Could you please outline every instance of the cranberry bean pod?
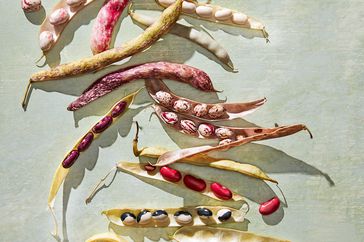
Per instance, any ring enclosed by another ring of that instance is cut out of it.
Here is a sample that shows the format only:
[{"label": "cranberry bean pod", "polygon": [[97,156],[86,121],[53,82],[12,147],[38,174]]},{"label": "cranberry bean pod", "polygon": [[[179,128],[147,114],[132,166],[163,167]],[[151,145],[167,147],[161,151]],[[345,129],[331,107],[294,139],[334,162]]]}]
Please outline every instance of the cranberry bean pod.
[{"label": "cranberry bean pod", "polygon": [[263,215],[269,215],[277,211],[280,206],[280,201],[278,197],[275,197],[261,204],[259,208],[259,212]]},{"label": "cranberry bean pod", "polygon": [[[195,28],[189,27],[182,24],[176,23],[169,32],[169,33],[186,39],[198,45],[207,50],[212,54],[222,63],[228,67],[230,71],[236,72],[236,71],[228,53],[221,44],[214,39],[208,34],[205,32],[196,30]],[[155,19],[149,17],[144,15],[138,14],[133,11],[129,11],[129,14],[134,22],[145,27],[149,26],[155,22]]]},{"label": "cranberry bean pod", "polygon": [[[186,207],[166,208],[115,208],[106,210],[101,213],[106,216],[110,223],[119,227],[149,227],[153,228],[158,227],[181,227],[182,225],[176,221],[173,215],[177,212],[182,211],[187,212],[192,215],[192,221],[191,225],[196,226],[213,225],[231,223],[239,223],[244,222],[245,217],[249,209],[242,209],[238,210],[231,207],[221,206],[184,206]],[[153,213],[156,211],[164,211],[168,218],[165,223],[157,221],[153,221],[147,224],[142,226],[137,223],[130,225],[125,225],[120,218],[125,213],[139,214],[138,213],[143,210],[147,210]],[[220,221],[218,218],[218,212],[222,210],[226,210],[231,212],[231,219],[226,221]],[[211,211],[212,215],[211,215],[210,219],[207,220],[198,215],[198,210],[202,208]],[[248,206],[245,207],[248,208]]]},{"label": "cranberry bean pod", "polygon": [[182,177],[181,173],[177,170],[171,168],[167,166],[160,168],[159,172],[165,180],[172,182],[179,182],[182,178]]},{"label": "cranberry bean pod", "polygon": [[91,86],[84,91],[81,96],[68,106],[68,110],[74,111],[103,96],[111,92],[126,83],[134,80],[150,78],[167,79],[174,80],[187,83],[203,91],[215,91],[211,80],[207,74],[201,70],[184,64],[171,63],[167,62],[151,62],[121,69],[113,73],[108,74],[94,82]]},{"label": "cranberry bean pod", "polygon": [[[81,2],[79,5],[70,6],[66,0],[60,0],[52,9],[50,13],[46,18],[40,27],[39,38],[41,48],[44,54],[50,51],[55,45],[59,39],[63,31],[66,27],[69,24],[76,14],[83,10],[87,6],[95,0],[89,0]],[[43,37],[47,36],[47,38]]]},{"label": "cranberry bean pod", "polygon": [[[147,171],[142,164],[130,162],[119,162],[117,165],[118,170],[125,172],[134,176],[138,178],[147,178],[164,182],[183,188],[189,189],[214,199],[222,201],[222,199],[216,196],[211,190],[210,185],[214,182],[207,180],[203,180],[195,177],[189,174],[185,174],[182,172],[180,172],[183,178],[184,179],[177,182],[171,182],[167,180],[162,176],[160,172],[154,172],[152,173]],[[230,201],[244,201],[244,198],[240,195],[233,192],[233,195]]]},{"label": "cranberry bean pod", "polygon": [[35,82],[39,82],[64,78],[92,72],[94,71],[98,71],[116,62],[124,59],[140,52],[148,48],[158,40],[162,36],[169,31],[169,30],[178,19],[180,15],[183,0],[178,0],[173,4],[165,9],[156,22],[146,29],[142,34],[118,47],[105,51],[96,55],[78,60],[52,68],[48,70],[41,71],[36,73],[31,76],[23,99],[22,105],[25,110],[26,107],[31,88],[31,84]]},{"label": "cranberry bean pod", "polygon": [[101,8],[98,14],[93,27],[91,37],[91,49],[93,54],[97,54],[109,49],[110,47],[115,26],[121,15],[123,11],[128,4],[130,0],[110,0],[105,2],[104,6]]},{"label": "cranberry bean pod", "polygon": [[226,200],[230,200],[232,196],[232,192],[227,188],[219,183],[215,182],[210,185],[211,189],[215,195],[221,199]]},{"label": "cranberry bean pod", "polygon": [[[100,132],[109,126],[104,124],[110,124],[121,116],[121,114],[114,119],[110,116],[114,108],[122,102],[126,102],[126,106],[124,110],[125,112],[129,106],[133,103],[135,96],[139,93],[140,89],[138,91],[134,92],[123,98],[112,107],[108,113],[104,116],[109,118],[106,119],[111,121],[104,122],[104,120],[101,125],[100,121],[92,127],[76,144],[71,151],[65,157],[62,162],[57,169],[54,175],[53,179],[48,198],[48,207],[52,208],[54,200],[57,194],[59,189],[73,164],[75,163],[80,153],[86,150],[90,145],[94,139],[99,138]],[[105,118],[101,119],[105,120]]]},{"label": "cranberry bean pod", "polygon": [[[178,96],[172,92],[162,80],[156,79],[149,79],[145,81],[145,85],[151,98],[157,103],[162,106],[176,112],[180,112],[180,110],[177,110],[174,104],[178,101],[182,101],[187,103],[190,107],[190,109],[183,113],[187,115],[195,117],[199,119],[212,121],[229,120],[243,117],[248,114],[252,113],[266,102],[266,98],[261,99],[250,102],[244,103],[216,103],[212,104],[199,102],[182,97]],[[221,106],[223,111],[218,115],[211,115],[211,113],[215,108]],[[168,95],[170,102],[163,102],[161,94]],[[203,106],[205,108],[202,110]]]},{"label": "cranberry bean pod", "polygon": [[301,124],[294,124],[296,125],[284,126],[280,126],[272,129],[272,132],[266,133],[261,133],[244,138],[233,142],[222,145],[214,146],[208,145],[189,148],[173,151],[167,152],[163,154],[159,157],[157,161],[156,166],[163,166],[168,165],[183,159],[189,158],[193,156],[204,154],[214,151],[228,150],[228,149],[256,141],[278,138],[283,137],[294,134],[300,131],[305,130],[309,133],[311,138],[313,138],[312,134],[305,125]]},{"label": "cranberry bean pod", "polygon": [[[259,31],[260,31],[263,38],[268,38],[268,34],[265,30],[265,28],[263,24],[257,20],[244,14],[234,10],[229,9],[215,5],[197,2],[189,2],[185,1],[182,7],[182,14],[195,18],[221,24],[229,25]],[[169,6],[174,3],[174,0],[156,0],[156,2],[164,8]]]}]

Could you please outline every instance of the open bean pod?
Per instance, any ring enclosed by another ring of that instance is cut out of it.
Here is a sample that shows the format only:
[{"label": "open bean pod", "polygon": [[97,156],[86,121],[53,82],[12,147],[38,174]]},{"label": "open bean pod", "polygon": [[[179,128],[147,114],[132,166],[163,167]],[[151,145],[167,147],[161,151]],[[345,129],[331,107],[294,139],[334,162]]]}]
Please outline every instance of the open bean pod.
[{"label": "open bean pod", "polygon": [[266,102],[266,98],[261,99],[250,102],[244,103],[214,103],[216,104],[203,103],[192,100],[178,96],[172,92],[162,80],[154,79],[149,79],[145,81],[145,85],[147,89],[149,94],[156,103],[175,112],[179,112],[189,116],[193,116],[199,119],[213,121],[230,120],[243,117],[248,114],[252,113]]},{"label": "open bean pod", "polygon": [[[250,17],[243,13],[220,6],[203,3],[196,1],[184,1],[182,7],[182,14],[195,18],[212,22],[222,24],[262,31],[263,38],[268,38],[268,34],[265,30],[264,25],[260,22]],[[169,6],[175,2],[175,0],[155,0],[159,5],[165,8]]]},{"label": "open bean pod", "polygon": [[191,227],[182,227],[174,233],[173,237],[174,241],[183,242],[198,242],[202,241],[207,242],[222,242],[226,241],[235,242],[241,241],[248,242],[288,242],[288,240],[285,240],[259,235],[252,233],[243,231],[224,228],[204,227],[199,228]]},{"label": "open bean pod", "polygon": [[63,160],[55,172],[50,190],[48,200],[48,204],[51,208],[53,203],[60,186],[63,182],[68,174],[70,169],[77,160],[80,154],[86,150],[90,146],[92,142],[100,136],[102,132],[110,126],[127,111],[129,107],[133,102],[135,97],[141,89],[140,89],[133,93],[132,93],[118,101],[103,118],[90,129],[82,138],[78,140],[74,146],[71,151],[66,154]]},{"label": "open bean pod", "polygon": [[44,53],[48,52],[54,47],[62,33],[68,24],[74,17],[78,13],[82,10],[88,5],[96,0],[60,0],[52,9],[50,14],[46,18],[40,27],[39,37],[39,41],[40,47]]},{"label": "open bean pod", "polygon": [[265,128],[255,127],[245,128],[215,125],[180,113],[172,112],[165,108],[159,105],[154,104],[153,107],[155,111],[160,120],[165,124],[181,133],[188,135],[194,136],[203,139],[216,139],[220,141],[219,145],[220,144],[224,144],[231,143],[238,140],[242,140],[248,137],[254,136],[258,134],[262,135],[271,133],[278,129],[278,127],[270,128]]},{"label": "open bean pod", "polygon": [[208,145],[194,147],[173,151],[167,152],[163,154],[159,157],[155,166],[163,166],[171,164],[178,161],[193,157],[197,155],[205,154],[213,151],[217,151],[228,150],[232,148],[252,142],[257,141],[276,138],[283,137],[294,134],[300,131],[305,130],[310,134],[310,138],[313,138],[312,134],[305,125],[301,124],[294,124],[296,125],[284,126],[280,126],[272,129],[272,131],[267,133],[259,133],[255,135],[249,136],[245,138],[234,141],[233,142],[220,144],[216,146]]},{"label": "open bean pod", "polygon": [[189,207],[157,209],[153,209],[149,208],[145,209],[136,209],[132,208],[114,209],[103,211],[102,213],[106,215],[110,222],[118,226],[147,227],[170,227],[193,226],[216,225],[226,223],[239,223],[244,221],[248,208],[249,207],[245,206],[239,210],[233,208],[221,206],[201,206],[195,207],[189,206]]},{"label": "open bean pod", "polygon": [[85,242],[128,242],[127,240],[113,233],[109,232],[107,233],[105,233],[97,234],[87,239]]},{"label": "open bean pod", "polygon": [[220,201],[225,201],[229,200],[234,201],[244,201],[244,198],[240,195],[232,192],[227,188],[218,183],[198,178],[191,175],[182,173],[177,170],[167,167],[149,169],[149,165],[145,165],[137,163],[125,162],[120,162],[117,164],[117,168],[122,171],[128,173],[137,177],[143,177],[151,179],[157,180],[176,185],[176,186],[186,188],[200,193],[204,195]]},{"label": "open bean pod", "polygon": [[[183,25],[176,22],[169,32],[170,33],[186,39],[200,46],[208,51],[212,54],[222,63],[228,67],[232,71],[236,72],[236,71],[228,53],[223,46],[219,43],[207,33],[202,31],[199,31],[194,28]],[[151,25],[155,22],[155,19],[144,15],[138,14],[131,10],[129,10],[129,14],[133,21],[140,25],[147,27]]]}]

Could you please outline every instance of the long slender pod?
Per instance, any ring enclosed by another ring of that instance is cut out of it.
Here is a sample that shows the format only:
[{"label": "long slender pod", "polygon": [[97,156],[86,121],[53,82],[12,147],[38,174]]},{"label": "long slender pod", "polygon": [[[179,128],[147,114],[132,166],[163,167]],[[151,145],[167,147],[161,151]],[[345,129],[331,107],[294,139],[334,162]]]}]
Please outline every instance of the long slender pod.
[{"label": "long slender pod", "polygon": [[25,109],[28,98],[31,88],[31,84],[35,82],[54,80],[99,70],[113,63],[140,52],[148,48],[170,29],[180,16],[183,0],[178,0],[173,4],[165,9],[158,19],[139,36],[127,42],[121,46],[103,52],[93,56],[65,64],[63,64],[51,69],[38,72],[34,74],[30,77],[29,83],[24,96],[22,104],[23,108]]},{"label": "long slender pod", "polygon": [[68,110],[72,111],[76,110],[101,97],[111,92],[126,83],[135,80],[148,78],[167,79],[179,81],[187,83],[203,91],[215,91],[210,77],[203,71],[193,67],[183,64],[164,62],[152,62],[129,67],[128,67],[106,75],[97,80],[86,89],[79,98],[78,98],[68,106]]},{"label": "long slender pod", "polygon": [[[53,214],[53,206],[55,198],[58,192],[60,187],[67,176],[71,168],[76,161],[80,154],[86,150],[90,146],[92,142],[100,136],[102,132],[110,126],[125,113],[133,102],[135,97],[141,89],[140,89],[133,93],[132,93],[118,101],[102,119],[97,123],[80,139],[79,139],[70,152],[67,153],[61,163],[58,167],[54,175],[49,193],[48,200],[48,205]],[[58,231],[56,222],[56,233]]]},{"label": "long slender pod", "polygon": [[115,30],[115,26],[128,3],[129,3],[129,0],[107,0],[104,5],[100,10],[95,21],[92,31],[90,43],[90,47],[93,53],[93,54],[97,54],[109,49],[111,44],[112,38]]},{"label": "long slender pod", "polygon": [[[228,67],[232,71],[236,71],[228,53],[221,44],[205,32],[197,30],[191,27],[186,26],[182,24],[177,23],[170,29],[169,33],[179,36],[188,40],[198,45],[207,50],[211,53],[222,63]],[[152,25],[155,21],[155,19],[148,16],[142,15],[137,13],[129,9],[129,14],[133,21],[145,27]]]},{"label": "long slender pod", "polygon": [[159,157],[155,166],[163,166],[174,163],[174,162],[201,154],[205,154],[214,151],[228,150],[228,149],[242,145],[252,142],[257,141],[282,137],[286,136],[291,135],[300,131],[305,130],[309,132],[311,139],[312,135],[306,126],[302,124],[294,124],[296,125],[285,126],[281,126],[275,129],[269,133],[258,134],[244,138],[243,139],[215,146],[208,145],[188,148],[169,152],[165,153]]}]

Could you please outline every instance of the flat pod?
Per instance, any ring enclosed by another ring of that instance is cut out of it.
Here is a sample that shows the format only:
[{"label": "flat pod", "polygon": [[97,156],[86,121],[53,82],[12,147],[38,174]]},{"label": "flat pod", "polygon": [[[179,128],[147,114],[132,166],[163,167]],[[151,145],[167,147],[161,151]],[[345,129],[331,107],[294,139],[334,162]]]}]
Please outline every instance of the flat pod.
[{"label": "flat pod", "polygon": [[199,228],[191,227],[182,227],[174,233],[173,237],[174,241],[185,242],[198,242],[202,241],[207,242],[223,242],[227,241],[232,242],[237,242],[241,241],[248,242],[288,242],[288,240],[285,240],[259,235],[252,233],[243,231],[224,228],[203,227]]},{"label": "flat pod", "polygon": [[[171,182],[163,178],[163,177],[158,170],[156,170],[152,172],[146,170],[142,164],[129,162],[120,162],[117,164],[117,168],[122,171],[137,177],[143,177],[151,179],[157,180],[178,186],[186,189],[190,188],[190,190],[197,191],[197,189],[193,189],[190,187],[186,186],[184,179],[177,182]],[[221,199],[215,195],[213,191],[211,190],[210,186],[213,182],[204,179],[205,185],[205,189],[201,190],[201,188],[198,192],[203,195],[207,196],[214,199],[222,201],[224,199]],[[233,201],[244,201],[244,198],[240,195],[233,192],[232,191],[232,196],[230,200]],[[187,175],[181,172],[182,177],[188,176],[192,176],[191,175]]]},{"label": "flat pod", "polygon": [[97,234],[87,239],[85,242],[126,242],[128,241],[115,234],[110,232],[106,233]]},{"label": "flat pod", "polygon": [[123,68],[112,73],[106,75],[98,79],[85,90],[80,97],[79,97],[67,107],[69,111],[74,111],[103,96],[115,90],[124,84],[134,80],[150,78],[164,79],[168,79],[187,83],[200,90],[210,92],[215,91],[211,80],[207,73],[199,69],[183,64],[164,62],[151,62]]},{"label": "flat pod", "polygon": [[[113,224],[124,227],[155,227],[153,228],[162,227],[179,227],[184,225],[181,221],[182,217],[184,219],[190,216],[182,216],[184,214],[186,215],[187,213],[191,215],[192,220],[185,224],[195,226],[214,225],[218,224],[229,223],[240,223],[244,222],[246,214],[248,211],[248,207],[246,203],[242,208],[238,210],[233,208],[222,206],[192,206],[176,208],[165,208],[161,209],[151,208],[145,208],[141,209],[133,208],[118,208],[107,210],[102,212],[102,214],[106,215],[109,221]],[[144,224],[136,223],[129,225],[125,225],[120,219],[122,215],[126,213],[137,214],[145,210],[152,212],[152,217],[155,213],[163,219],[159,220],[153,219],[150,223]],[[218,219],[220,211],[230,211],[231,215],[228,219],[224,220]],[[211,214],[210,216],[200,215],[198,212],[202,210],[204,211],[208,210]],[[179,221],[177,221],[176,217],[179,217]],[[160,215],[167,215],[163,216]]]},{"label": "flat pod", "polygon": [[[149,79],[145,81],[145,85],[147,89],[149,94],[155,102],[164,107],[176,112],[182,112],[186,115],[195,117],[199,119],[213,121],[230,120],[243,117],[248,114],[252,113],[266,102],[265,98],[245,103],[203,103],[178,96],[172,92],[162,80],[154,79]],[[186,103],[189,108],[184,111],[179,109],[180,105],[177,104],[182,102]],[[167,95],[169,97],[168,102],[164,100]],[[221,111],[219,109],[220,107]]]},{"label": "flat pod", "polygon": [[[233,26],[238,27],[261,31],[264,38],[268,38],[268,35],[263,24],[254,18],[250,17],[245,14],[240,12],[215,5],[203,3],[197,2],[199,1],[189,2],[185,1],[182,7],[182,14],[195,18],[221,24],[229,25]],[[174,3],[174,0],[155,0],[158,4],[165,8]]]},{"label": "flat pod", "polygon": [[69,2],[65,0],[61,0],[53,7],[50,13],[46,18],[40,27],[39,38],[41,48],[44,53],[48,52],[54,47],[62,33],[68,24],[74,17],[78,13],[91,3],[96,0],[90,0],[79,2],[78,1],[79,5],[73,4],[73,6],[69,5]]},{"label": "flat pod", "polygon": [[[203,31],[198,31],[197,29],[183,25],[183,24],[176,23],[171,29],[169,33],[186,39],[198,45],[207,50],[211,53],[222,63],[228,67],[232,71],[236,71],[234,67],[233,63],[228,53],[224,47],[207,33]],[[155,21],[155,19],[144,15],[138,14],[133,11],[129,11],[129,14],[134,22],[145,27],[152,25]],[[185,1],[183,4],[194,4]]]},{"label": "flat pod", "polygon": [[181,113],[173,112],[159,105],[155,104],[153,107],[157,115],[162,122],[172,128],[181,133],[197,137],[203,139],[215,139],[221,141],[228,139],[232,142],[237,140],[241,140],[246,138],[260,134],[268,134],[273,132],[278,129],[277,127],[273,128],[268,128],[254,127],[244,128],[227,126],[223,126],[215,125]]}]

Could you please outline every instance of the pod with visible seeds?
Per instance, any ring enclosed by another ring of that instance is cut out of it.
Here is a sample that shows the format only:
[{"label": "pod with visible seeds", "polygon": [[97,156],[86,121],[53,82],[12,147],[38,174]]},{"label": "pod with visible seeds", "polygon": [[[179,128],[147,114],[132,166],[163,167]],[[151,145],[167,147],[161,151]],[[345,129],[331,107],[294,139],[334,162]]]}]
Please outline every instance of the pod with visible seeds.
[{"label": "pod with visible seeds", "polygon": [[154,101],[160,105],[166,108],[176,112],[182,112],[189,116],[193,116],[197,118],[211,121],[230,120],[238,118],[242,118],[246,115],[253,112],[261,106],[266,102],[265,98],[245,103],[214,103],[208,104],[195,101],[179,96],[175,94],[168,88],[164,82],[158,79],[149,79],[145,81],[145,85],[149,94]]}]

